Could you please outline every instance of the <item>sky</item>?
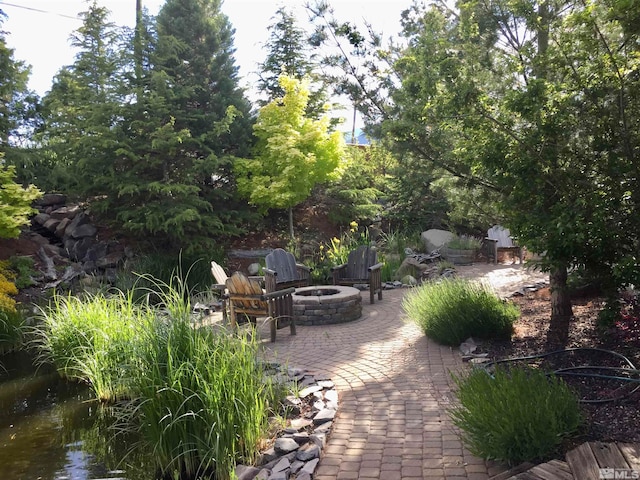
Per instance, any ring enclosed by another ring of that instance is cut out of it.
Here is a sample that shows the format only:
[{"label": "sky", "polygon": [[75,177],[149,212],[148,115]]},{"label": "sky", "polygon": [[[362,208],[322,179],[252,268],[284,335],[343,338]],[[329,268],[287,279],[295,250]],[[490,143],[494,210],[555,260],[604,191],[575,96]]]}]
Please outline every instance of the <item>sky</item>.
[{"label": "sky", "polygon": [[[69,44],[69,35],[82,24],[77,18],[78,13],[87,10],[86,0],[0,0],[0,7],[8,17],[3,25],[8,46],[14,49],[14,58],[24,61],[32,67],[29,86],[41,96],[50,89],[53,77],[62,66],[72,64],[74,53]],[[268,38],[268,27],[275,12],[281,6],[290,7],[299,19],[301,27],[308,24],[308,16],[303,7],[307,0],[224,0],[222,10],[228,17],[236,32],[234,39],[236,64],[239,68],[241,86],[248,88],[251,98],[251,89],[256,81],[257,65],[264,60],[266,53],[261,47]],[[386,37],[396,35],[400,29],[400,13],[411,5],[412,0],[331,0],[338,20],[361,23],[363,19],[370,23]],[[99,4],[109,9],[112,14],[111,19],[115,24],[134,26],[136,0],[98,0]],[[152,14],[156,14],[165,0],[143,0],[143,5]]]}]

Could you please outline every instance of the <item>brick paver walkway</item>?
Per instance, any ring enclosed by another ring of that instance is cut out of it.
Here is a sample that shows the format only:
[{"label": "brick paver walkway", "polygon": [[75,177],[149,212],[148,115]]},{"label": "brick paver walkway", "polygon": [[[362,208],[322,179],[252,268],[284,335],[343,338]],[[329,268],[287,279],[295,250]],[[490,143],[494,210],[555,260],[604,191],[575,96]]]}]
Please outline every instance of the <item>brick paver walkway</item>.
[{"label": "brick paver walkway", "polygon": [[323,326],[298,326],[298,336],[290,336],[287,329],[279,330],[275,344],[265,343],[266,353],[271,359],[327,376],[333,380],[340,394],[339,411],[315,476],[316,480],[373,479],[391,480],[406,479],[458,479],[481,480],[501,471],[501,467],[488,465],[464,449],[446,413],[453,397],[450,372],[464,368],[457,349],[440,346],[431,341],[412,323],[406,320],[402,307],[402,299],[407,290],[399,289],[384,292],[382,301],[369,305],[368,294],[363,296],[363,315],[361,319],[347,324]]}]

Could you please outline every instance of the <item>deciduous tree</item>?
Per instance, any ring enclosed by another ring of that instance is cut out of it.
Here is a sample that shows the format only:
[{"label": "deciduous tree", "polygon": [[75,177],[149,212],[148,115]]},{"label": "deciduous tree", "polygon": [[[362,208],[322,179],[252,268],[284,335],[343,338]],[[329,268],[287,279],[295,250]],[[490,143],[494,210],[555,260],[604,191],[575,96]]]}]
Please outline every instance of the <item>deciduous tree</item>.
[{"label": "deciduous tree", "polygon": [[337,168],[343,154],[344,140],[340,132],[329,132],[329,120],[326,115],[317,121],[305,116],[309,93],[307,80],[300,81],[292,77],[281,76],[280,84],[285,93],[282,98],[276,99],[260,109],[254,129],[257,142],[253,159],[238,160],[236,167],[238,190],[253,204],[263,209],[276,208],[288,208],[290,232],[292,239],[294,235],[292,209],[309,196],[314,185],[324,182]]}]

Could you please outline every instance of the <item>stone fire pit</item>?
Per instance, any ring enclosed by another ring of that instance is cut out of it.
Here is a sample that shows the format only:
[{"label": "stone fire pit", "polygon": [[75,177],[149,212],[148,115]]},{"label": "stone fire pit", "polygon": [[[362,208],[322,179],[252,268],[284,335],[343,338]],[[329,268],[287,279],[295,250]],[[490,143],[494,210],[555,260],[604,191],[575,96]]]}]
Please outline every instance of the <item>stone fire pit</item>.
[{"label": "stone fire pit", "polygon": [[362,308],[360,291],[356,288],[345,286],[311,286],[296,289],[293,295],[293,307],[297,325],[321,325],[348,322],[361,318]]}]

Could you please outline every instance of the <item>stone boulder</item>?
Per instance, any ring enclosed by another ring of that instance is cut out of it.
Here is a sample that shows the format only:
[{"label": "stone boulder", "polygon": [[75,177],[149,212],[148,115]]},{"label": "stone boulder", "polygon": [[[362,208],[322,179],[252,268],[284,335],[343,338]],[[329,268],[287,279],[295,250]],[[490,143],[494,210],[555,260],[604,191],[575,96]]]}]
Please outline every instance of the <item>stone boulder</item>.
[{"label": "stone boulder", "polygon": [[451,232],[437,229],[431,229],[421,233],[421,238],[425,246],[427,252],[431,252],[440,248],[453,239],[456,235]]}]

